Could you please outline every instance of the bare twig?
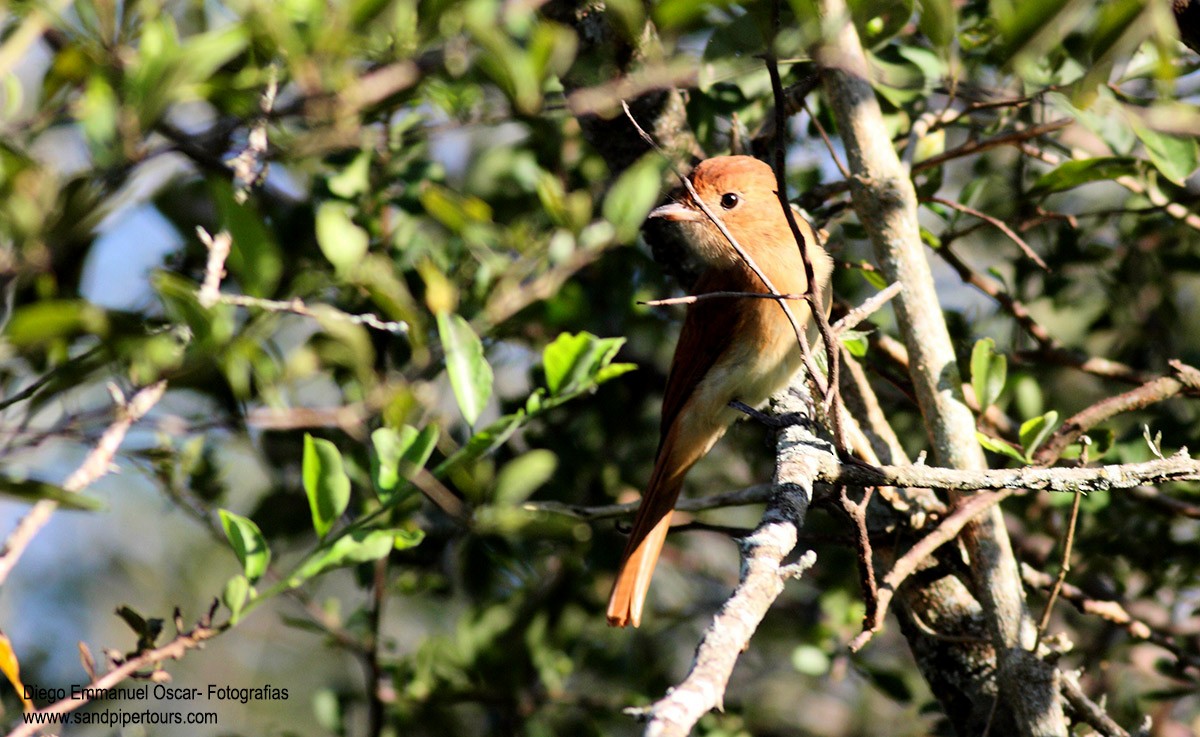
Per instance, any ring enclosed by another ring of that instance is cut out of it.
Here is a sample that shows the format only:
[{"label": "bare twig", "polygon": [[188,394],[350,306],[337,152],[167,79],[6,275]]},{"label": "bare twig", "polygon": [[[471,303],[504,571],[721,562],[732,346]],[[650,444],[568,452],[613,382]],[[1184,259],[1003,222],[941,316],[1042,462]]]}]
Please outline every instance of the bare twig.
[{"label": "bare twig", "polygon": [[161,662],[168,659],[179,660],[189,651],[202,647],[204,642],[220,634],[226,628],[211,626],[211,613],[190,631],[178,633],[170,643],[125,660],[104,675],[93,679],[76,694],[69,696],[26,716],[21,725],[10,732],[7,737],[29,737],[52,723],[48,720],[44,723],[35,721],[36,715],[64,714],[84,706],[94,698],[91,694],[99,695],[145,668],[158,669]]},{"label": "bare twig", "polygon": [[1034,251],[1031,246],[1005,223],[999,219],[969,206],[952,200],[936,196],[931,196],[926,199],[983,220],[999,230],[1019,247],[1025,255],[1045,271],[1049,271],[1049,268],[1042,258]]},{"label": "bare twig", "polygon": [[198,301],[204,308],[211,308],[221,299],[220,290],[220,285],[225,273],[225,263],[230,253],[232,242],[232,238],[229,232],[224,230],[213,236],[201,226],[197,226],[196,230],[199,238],[208,250],[208,256],[203,283],[198,293]]},{"label": "bare twig", "polygon": [[1038,626],[1038,637],[1034,647],[1035,652],[1043,639],[1051,617],[1055,603],[1065,582],[1066,577],[1070,570],[1070,561],[1077,524],[1082,492],[1076,489],[1074,496],[1065,538],[1062,559],[1057,576],[1051,590]]},{"label": "bare twig", "polygon": [[902,285],[897,282],[891,284],[859,305],[848,312],[831,326],[834,334],[839,335],[854,328],[869,317],[902,292]]},{"label": "bare twig", "polygon": [[289,313],[317,319],[331,318],[365,326],[394,334],[406,334],[409,326],[404,321],[386,321],[372,314],[349,314],[327,305],[309,306],[299,298],[286,301],[272,300],[241,295],[222,294],[219,299],[220,303],[244,307],[260,309],[271,312]]},{"label": "bare twig", "polygon": [[1013,494],[1017,490],[1009,489],[992,494],[978,496],[958,505],[953,513],[947,517],[932,531],[923,537],[895,563],[878,588],[878,605],[873,620],[864,622],[864,629],[848,646],[851,651],[859,651],[881,627],[889,605],[897,589],[918,567],[925,559],[943,545],[956,538],[965,526],[984,512],[992,508],[1004,499]]},{"label": "bare twig", "polygon": [[[1150,381],[1135,389],[1100,401],[1079,412],[1064,422],[1035,453],[1036,462],[1045,465],[1058,458],[1067,447],[1078,440],[1086,432],[1111,418],[1123,413],[1140,409],[1175,396],[1186,390],[1196,388],[1175,377],[1165,376]],[[1183,377],[1186,370],[1197,371],[1179,362],[1172,362],[1178,374]]]},{"label": "bare twig", "polygon": [[1063,673],[1061,681],[1062,685],[1062,692],[1070,708],[1078,719],[1085,722],[1099,733],[1103,737],[1130,737],[1129,733],[1118,725],[1102,708],[1089,699],[1083,691],[1076,676],[1070,673]]},{"label": "bare twig", "polygon": [[[1081,613],[1099,617],[1120,627],[1135,639],[1148,641],[1166,650],[1189,668],[1200,669],[1200,656],[1180,645],[1173,636],[1158,631],[1145,621],[1135,618],[1120,602],[1109,599],[1100,599],[1090,596],[1081,589],[1065,582],[1060,589],[1060,597],[1069,602]],[[1035,569],[1027,564],[1021,563],[1022,580],[1029,586],[1048,590],[1054,586],[1054,577]]]},{"label": "bare twig", "polygon": [[[127,403],[115,385],[109,385],[117,405],[117,419],[110,425],[86,459],[63,483],[63,488],[71,492],[79,492],[109,472],[114,458],[130,427],[144,416],[162,397],[166,388],[166,381],[160,381],[139,390]],[[0,556],[0,585],[5,581],[29,543],[49,520],[59,505],[55,501],[43,500],[36,503],[30,511],[21,519],[5,541],[4,549]]]},{"label": "bare twig", "polygon": [[841,504],[854,528],[854,545],[857,557],[860,581],[865,608],[864,617],[864,626],[868,623],[874,624],[877,620],[879,607],[878,591],[874,568],[872,550],[866,517],[866,511],[875,487],[866,487],[861,502],[855,502],[849,498],[846,487],[841,485],[839,494]]}]

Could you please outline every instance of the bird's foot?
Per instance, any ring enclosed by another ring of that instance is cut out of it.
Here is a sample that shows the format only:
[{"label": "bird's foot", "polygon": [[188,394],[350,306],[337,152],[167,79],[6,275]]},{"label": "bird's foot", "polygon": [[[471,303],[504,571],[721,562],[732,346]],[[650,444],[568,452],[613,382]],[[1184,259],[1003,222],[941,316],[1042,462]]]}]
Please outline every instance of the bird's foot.
[{"label": "bird's foot", "polygon": [[767,414],[750,406],[739,400],[734,400],[729,403],[730,407],[743,413],[757,422],[771,429],[780,430],[789,427],[803,424],[809,422],[808,418],[800,413],[789,413],[778,415]]}]

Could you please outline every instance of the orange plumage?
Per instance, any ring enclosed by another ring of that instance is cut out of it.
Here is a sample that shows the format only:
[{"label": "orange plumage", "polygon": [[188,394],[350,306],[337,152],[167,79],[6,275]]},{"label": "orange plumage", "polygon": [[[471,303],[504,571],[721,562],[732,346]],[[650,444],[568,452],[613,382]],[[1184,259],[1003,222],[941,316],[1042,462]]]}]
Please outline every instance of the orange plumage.
[{"label": "orange plumage", "polygon": [[[733,297],[700,301],[689,305],[671,366],[663,403],[660,442],[654,470],[634,522],[606,613],[610,626],[639,625],[651,577],[667,534],[673,510],[687,472],[723,434],[740,413],[728,406],[734,399],[757,407],[785,385],[802,363],[795,332],[779,304],[775,300]],[[780,293],[803,294],[807,285],[803,261],[776,194],[776,182],[772,168],[752,157],[730,155],[701,162],[690,175],[695,192],[720,219]],[[649,214],[680,228],[683,240],[706,267],[692,290],[697,294],[724,291],[767,293],[767,289],[701,209],[687,195]],[[811,252],[818,292],[827,298],[832,262],[819,246]],[[791,301],[790,307],[801,326],[812,326],[811,314],[805,302]],[[818,243],[806,221],[797,219],[809,245]],[[808,329],[810,345],[815,345],[815,330]]]}]

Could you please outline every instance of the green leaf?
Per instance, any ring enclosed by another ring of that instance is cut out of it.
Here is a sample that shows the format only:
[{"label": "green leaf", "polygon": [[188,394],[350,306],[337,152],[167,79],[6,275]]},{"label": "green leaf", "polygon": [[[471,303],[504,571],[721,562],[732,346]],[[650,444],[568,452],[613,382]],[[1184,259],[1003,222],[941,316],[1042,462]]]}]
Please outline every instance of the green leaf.
[{"label": "green leaf", "polygon": [[990,338],[985,338],[976,342],[971,355],[971,384],[981,411],[993,404],[1005,387],[1007,376],[1007,364],[1005,356],[995,352],[995,342]]},{"label": "green leaf", "polygon": [[232,237],[232,247],[227,264],[231,275],[248,295],[266,298],[274,293],[283,272],[283,257],[274,232],[268,225],[270,219],[257,209],[254,197],[244,203],[237,203],[232,184],[228,179],[210,177],[209,188],[217,207],[220,228],[228,230]]},{"label": "green leaf", "polygon": [[18,348],[39,346],[58,339],[75,337],[80,334],[89,333],[103,336],[109,332],[109,320],[106,311],[83,300],[43,300],[21,308],[14,313],[5,331],[10,342]]},{"label": "green leaf", "polygon": [[335,201],[325,201],[318,208],[315,222],[316,236],[319,247],[339,275],[345,275],[365,257],[369,246],[369,236],[365,230],[353,222],[352,217],[355,208],[347,203]]},{"label": "green leaf", "polygon": [[1068,161],[1041,176],[1029,192],[1034,195],[1043,195],[1068,190],[1087,183],[1104,180],[1112,180],[1122,176],[1139,174],[1140,164],[1136,159],[1129,157],[1101,157],[1092,159]]},{"label": "green leaf", "polygon": [[339,538],[326,547],[317,551],[303,563],[297,569],[288,580],[288,585],[293,588],[330,569],[378,560],[386,556],[394,549],[401,549],[415,545],[423,538],[423,533],[410,531],[386,530],[356,530]]},{"label": "green leaf", "polygon": [[576,334],[562,333],[543,350],[543,365],[547,387],[552,397],[579,391],[595,383],[598,372],[609,364],[624,343],[624,338],[600,338],[586,332]]},{"label": "green leaf", "polygon": [[914,0],[849,0],[848,4],[856,27],[865,47],[873,49],[881,46],[901,31],[913,15]]},{"label": "green leaf", "polygon": [[1161,174],[1176,185],[1183,186],[1186,180],[1197,168],[1200,155],[1196,139],[1190,136],[1178,136],[1154,131],[1135,121],[1132,123],[1135,134],[1145,147],[1151,161]]},{"label": "green leaf", "polygon": [[801,644],[794,649],[791,656],[792,667],[798,672],[810,676],[821,676],[828,672],[831,662],[827,652],[813,645]]},{"label": "green leaf", "polygon": [[371,156],[371,150],[365,150],[357,156],[340,172],[327,180],[327,186],[331,192],[341,198],[349,200],[365,192],[368,187]]},{"label": "green leaf", "polygon": [[920,13],[918,24],[920,30],[938,50],[944,53],[954,38],[957,27],[957,11],[953,0],[920,0]]},{"label": "green leaf", "polygon": [[465,446],[444,460],[434,469],[433,474],[439,478],[450,468],[465,465],[492,452],[503,444],[527,419],[527,415],[523,409],[514,413],[502,416],[482,430],[475,433]]},{"label": "green leaf", "polygon": [[424,467],[434,449],[438,436],[437,425],[430,425],[420,431],[405,424],[398,431],[391,428],[379,428],[372,433],[371,438],[375,453],[372,457],[372,478],[377,493],[385,504],[389,502],[400,479],[411,479]]},{"label": "green leaf", "polygon": [[614,226],[619,242],[630,242],[634,240],[647,216],[658,200],[666,164],[664,158],[658,153],[653,151],[646,154],[622,173],[613,184],[605,198],[602,207],[602,216]]},{"label": "green leaf", "polygon": [[868,338],[869,334],[865,331],[849,330],[841,332],[840,339],[842,344],[855,358],[861,358],[865,356],[868,350],[869,342]]},{"label": "green leaf", "polygon": [[1016,449],[1006,442],[1002,440],[992,438],[980,432],[976,432],[976,437],[981,446],[987,450],[1003,455],[1022,463],[1027,463],[1027,459]]},{"label": "green leaf", "polygon": [[314,438],[306,433],[304,444],[302,471],[304,486],[309,502],[314,529],[320,537],[325,537],[335,522],[345,511],[349,502],[351,485],[343,467],[343,460],[336,446],[328,440]]},{"label": "green leaf", "polygon": [[220,508],[219,515],[223,529],[242,567],[246,579],[251,583],[256,582],[266,571],[270,563],[271,553],[266,541],[259,528],[252,520]]},{"label": "green leaf", "polygon": [[522,502],[552,477],[558,465],[558,460],[553,452],[543,449],[535,449],[512,460],[501,469],[496,478],[493,502],[500,506],[511,506]]},{"label": "green leaf", "polygon": [[252,593],[252,587],[244,575],[239,574],[232,577],[227,581],[222,593],[222,601],[231,612],[230,623],[235,626],[240,619],[241,614]]},{"label": "green leaf", "polygon": [[15,479],[0,475],[0,494],[30,503],[46,500],[55,502],[64,509],[95,511],[105,508],[103,503],[97,499],[73,492],[56,485],[31,479]]},{"label": "green leaf", "polygon": [[1025,421],[1020,427],[1018,435],[1019,440],[1025,451],[1026,460],[1032,459],[1034,453],[1044,440],[1056,427],[1058,420],[1058,411],[1050,410],[1044,414]]},{"label": "green leaf", "polygon": [[460,410],[467,423],[473,426],[490,398],[493,386],[493,372],[485,358],[482,343],[465,319],[456,314],[440,313],[437,317],[438,332],[445,352],[447,372]]}]

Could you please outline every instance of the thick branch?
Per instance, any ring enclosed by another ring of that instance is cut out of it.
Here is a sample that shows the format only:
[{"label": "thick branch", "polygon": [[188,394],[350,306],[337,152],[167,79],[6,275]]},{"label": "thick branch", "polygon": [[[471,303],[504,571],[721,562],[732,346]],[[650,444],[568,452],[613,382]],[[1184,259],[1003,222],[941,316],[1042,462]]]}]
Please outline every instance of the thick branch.
[{"label": "thick branch", "polygon": [[[868,76],[866,58],[843,0],[819,0],[820,13],[835,27],[817,55],[824,73],[826,95],[838,123],[852,171],[851,189],[857,214],[870,237],[887,280],[901,283],[904,291],[896,304],[899,326],[910,357],[910,373],[937,459],[947,467],[978,470],[987,466],[975,437],[974,419],[962,398],[960,374],[919,234],[916,194],[911,180],[893,148]],[[994,506],[987,515],[967,525],[964,533],[976,586],[998,654],[1000,689],[1023,735],[1065,735],[1061,700],[1051,678],[1030,677],[1026,654],[1036,640],[1036,629],[1025,605],[1023,591],[1000,510]]]},{"label": "thick branch", "polygon": [[[716,614],[698,646],[690,672],[680,684],[645,711],[648,722],[644,732],[645,737],[686,737],[701,717],[713,708],[721,708],[725,689],[738,656],[747,648],[751,637],[769,608],[782,592],[787,580],[800,574],[814,563],[815,556],[810,550],[795,564],[784,566],[783,561],[794,548],[812,496],[819,457],[830,454],[829,446],[815,438],[803,424],[786,428],[780,435],[777,446],[778,463],[774,493],[758,528],[743,541],[743,561],[740,581],[733,594]],[[782,412],[796,412],[804,409],[804,402],[790,394],[781,400]]]}]

